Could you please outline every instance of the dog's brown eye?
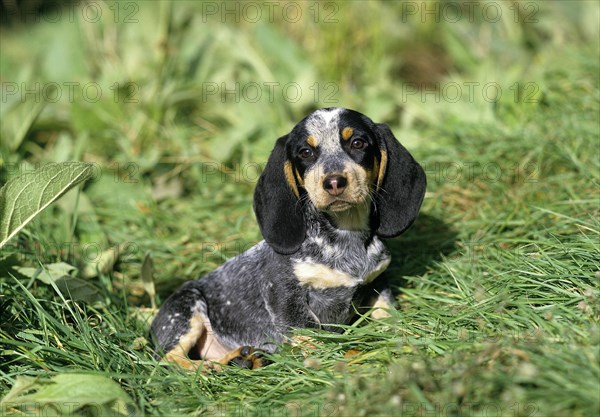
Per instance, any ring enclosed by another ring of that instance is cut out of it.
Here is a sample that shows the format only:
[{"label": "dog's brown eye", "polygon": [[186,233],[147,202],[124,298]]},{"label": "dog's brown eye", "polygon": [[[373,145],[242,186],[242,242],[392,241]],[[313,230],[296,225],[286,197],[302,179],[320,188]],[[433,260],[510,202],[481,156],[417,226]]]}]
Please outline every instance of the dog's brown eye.
[{"label": "dog's brown eye", "polygon": [[367,144],[364,140],[360,139],[354,139],[351,143],[351,148],[354,149],[359,149],[357,150],[363,149],[365,148]]},{"label": "dog's brown eye", "polygon": [[309,158],[313,155],[313,151],[311,149],[307,148],[302,148],[304,149],[300,150],[300,156],[305,159],[308,158]]}]

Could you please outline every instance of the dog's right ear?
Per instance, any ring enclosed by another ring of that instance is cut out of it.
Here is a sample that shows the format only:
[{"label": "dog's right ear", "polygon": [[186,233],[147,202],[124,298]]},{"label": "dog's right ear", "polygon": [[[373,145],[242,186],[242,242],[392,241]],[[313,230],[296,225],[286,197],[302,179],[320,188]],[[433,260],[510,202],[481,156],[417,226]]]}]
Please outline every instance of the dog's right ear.
[{"label": "dog's right ear", "polygon": [[384,124],[374,124],[380,139],[380,147],[381,155],[380,172],[378,178],[378,191],[376,195],[377,218],[377,227],[376,232],[380,237],[389,238],[397,236],[406,230],[416,219],[424,197],[426,188],[426,176],[422,167],[417,163],[406,149],[397,140],[388,126]]},{"label": "dog's right ear", "polygon": [[262,236],[269,245],[278,253],[289,254],[296,252],[304,241],[306,232],[304,216],[299,197],[298,188],[291,163],[286,154],[286,143],[288,139],[288,134],[278,139],[265,168],[258,181],[254,195],[254,209]]}]

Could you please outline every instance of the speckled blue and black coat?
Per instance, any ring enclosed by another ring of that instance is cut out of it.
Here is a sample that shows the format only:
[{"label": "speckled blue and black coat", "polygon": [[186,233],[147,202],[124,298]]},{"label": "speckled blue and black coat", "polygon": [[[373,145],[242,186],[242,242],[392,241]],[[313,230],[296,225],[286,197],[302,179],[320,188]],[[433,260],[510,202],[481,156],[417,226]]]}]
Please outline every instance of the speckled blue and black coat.
[{"label": "speckled blue and black coat", "polygon": [[384,272],[391,256],[380,239],[397,236],[409,227],[416,217],[424,195],[426,181],[423,170],[395,138],[387,126],[374,123],[364,115],[347,109],[335,108],[319,110],[306,117],[287,135],[278,140],[256,188],[254,207],[264,240],[201,278],[184,284],[165,301],[151,327],[158,352],[170,352],[191,330],[192,317],[199,314],[209,320],[213,335],[227,350],[249,345],[271,352],[284,341],[291,329],[318,327],[336,331],[335,324],[350,324],[360,312],[374,304],[391,306],[393,302]]}]

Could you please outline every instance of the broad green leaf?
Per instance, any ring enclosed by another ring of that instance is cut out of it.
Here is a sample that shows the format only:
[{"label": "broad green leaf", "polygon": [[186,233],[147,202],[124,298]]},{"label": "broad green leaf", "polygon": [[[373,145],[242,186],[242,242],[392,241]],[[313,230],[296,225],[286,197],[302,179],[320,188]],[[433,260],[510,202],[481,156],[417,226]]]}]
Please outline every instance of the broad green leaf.
[{"label": "broad green leaf", "polygon": [[0,249],[37,215],[71,188],[91,177],[93,173],[92,164],[80,162],[65,162],[57,164],[48,164],[32,172],[27,172],[9,180],[0,191]]},{"label": "broad green leaf", "polygon": [[30,278],[35,278],[47,284],[50,284],[59,280],[64,277],[69,277],[72,272],[77,270],[77,268],[69,264],[62,262],[47,264],[42,267],[35,268],[33,267],[25,267],[15,266],[14,268],[21,274]]},{"label": "broad green leaf", "polygon": [[75,277],[67,276],[63,276],[62,278],[56,281],[56,287],[60,290],[64,297],[72,300],[84,302],[87,304],[91,304],[102,301],[103,299],[101,292],[94,284],[86,280]]},{"label": "broad green leaf", "polygon": [[78,268],[63,262],[48,264],[38,267],[30,267],[12,266],[16,271],[25,276],[36,279],[46,284],[50,285],[55,284],[57,289],[67,298],[78,301],[82,301],[91,304],[95,302],[102,301],[102,295],[98,288],[92,283],[83,279],[73,276],[73,274],[78,272]]},{"label": "broad green leaf", "polygon": [[7,403],[12,401],[12,399],[22,393],[25,393],[29,391],[34,387],[36,382],[36,378],[25,376],[17,376],[15,383],[10,391],[0,402],[3,405]]},{"label": "broad green leaf", "polygon": [[129,411],[136,409],[133,402],[123,389],[115,382],[109,378],[101,375],[79,374],[58,374],[48,379],[42,379],[18,376],[15,384],[11,390],[0,403],[3,410],[12,410],[16,411],[23,407],[32,413],[34,409],[47,411],[51,408],[58,415],[70,415],[74,411],[90,406],[97,411],[101,410],[109,415],[129,415]]}]

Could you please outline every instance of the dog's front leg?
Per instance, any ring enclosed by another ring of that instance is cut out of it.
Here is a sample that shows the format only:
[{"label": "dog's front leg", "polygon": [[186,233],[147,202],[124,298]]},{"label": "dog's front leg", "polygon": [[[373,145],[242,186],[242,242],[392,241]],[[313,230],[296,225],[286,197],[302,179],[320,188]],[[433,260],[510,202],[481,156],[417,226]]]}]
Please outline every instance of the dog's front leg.
[{"label": "dog's front leg", "polygon": [[396,303],[394,299],[386,276],[380,276],[370,284],[367,288],[368,293],[366,294],[364,307],[361,312],[365,313],[370,310],[371,312],[371,317],[377,320],[387,318],[391,316],[390,311],[396,308]]},{"label": "dog's front leg", "polygon": [[394,308],[394,301],[391,295],[391,291],[386,291],[386,292],[378,294],[374,299],[372,306],[372,310],[371,317],[377,320],[387,318],[392,315],[388,312]]},{"label": "dog's front leg", "polygon": [[216,362],[220,365],[226,365],[233,364],[243,368],[256,369],[267,365],[270,362],[262,355],[262,351],[256,349],[250,346],[242,346],[227,353],[227,354]]}]

